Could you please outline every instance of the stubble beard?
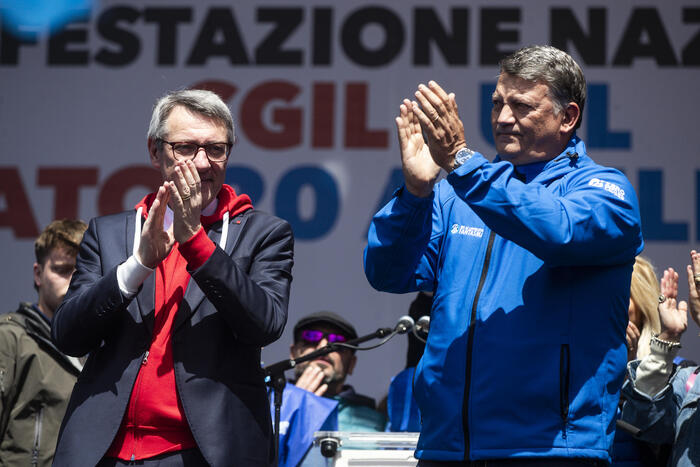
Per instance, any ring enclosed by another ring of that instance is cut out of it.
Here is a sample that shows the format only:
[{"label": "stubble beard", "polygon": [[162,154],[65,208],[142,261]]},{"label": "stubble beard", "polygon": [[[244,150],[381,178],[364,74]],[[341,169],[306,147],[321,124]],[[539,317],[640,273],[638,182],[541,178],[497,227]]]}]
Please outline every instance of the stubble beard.
[{"label": "stubble beard", "polygon": [[[331,384],[340,381],[338,374],[331,366],[327,366],[315,365],[319,367],[324,374],[324,377],[321,384]],[[302,364],[295,367],[295,379],[299,379],[308,366],[314,364],[314,362],[307,362]],[[330,374],[326,371],[330,369]]]}]

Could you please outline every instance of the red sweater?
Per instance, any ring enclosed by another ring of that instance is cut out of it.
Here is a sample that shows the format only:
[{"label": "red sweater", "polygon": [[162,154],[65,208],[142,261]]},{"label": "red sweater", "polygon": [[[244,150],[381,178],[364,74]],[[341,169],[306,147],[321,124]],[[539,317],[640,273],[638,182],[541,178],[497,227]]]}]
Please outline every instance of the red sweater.
[{"label": "red sweater", "polygon": [[[175,243],[169,255],[156,269],[155,292],[155,318],[153,334],[149,349],[143,359],[121,426],[105,456],[128,460],[140,460],[166,453],[197,447],[188,425],[181,402],[178,396],[174,369],[171,334],[173,321],[190,279],[190,273],[202,266],[216,249],[216,245],[208,238],[204,229],[223,218],[224,213],[228,211],[232,217],[252,207],[250,199],[247,195],[238,196],[230,186],[224,184],[217,197],[218,203],[214,215],[201,217],[202,228],[191,238],[181,245]],[[136,207],[143,206],[145,217],[155,197],[153,193],[144,198]]]}]

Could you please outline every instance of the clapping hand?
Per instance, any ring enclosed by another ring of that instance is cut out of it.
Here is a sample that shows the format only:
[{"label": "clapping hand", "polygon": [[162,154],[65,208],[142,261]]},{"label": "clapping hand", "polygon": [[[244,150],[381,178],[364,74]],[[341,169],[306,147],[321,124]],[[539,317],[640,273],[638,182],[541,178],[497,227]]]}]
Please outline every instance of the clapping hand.
[{"label": "clapping hand", "polygon": [[165,212],[169,198],[168,181],[159,187],[154,200],[149,210],[147,218],[142,229],[140,242],[136,255],[137,260],[146,267],[153,269],[164,259],[168,256],[174,243],[172,232],[163,230]]},{"label": "clapping hand", "polygon": [[176,241],[181,244],[187,241],[200,230],[201,226],[200,215],[201,217],[202,204],[201,181],[197,170],[192,160],[178,162],[175,168],[173,181],[167,182],[171,200],[171,206],[174,215],[173,220],[173,234]]},{"label": "clapping hand", "polygon": [[440,172],[440,168],[434,161],[424,140],[419,120],[413,109],[417,109],[417,104],[405,99],[400,107],[400,113],[395,120],[397,126],[404,178],[407,190],[414,195],[420,197],[426,197],[431,193],[435,182]]},{"label": "clapping hand", "polygon": [[[194,163],[189,160],[178,162],[174,171],[174,179],[163,183],[158,189],[156,196],[149,210],[148,217],[143,227],[139,247],[136,253],[137,258],[143,265],[152,269],[167,257],[171,250],[175,241],[181,243],[185,242],[198,232],[201,227],[200,219],[202,206],[201,181]],[[173,214],[173,226],[167,231],[163,230],[165,212],[169,201]]]},{"label": "clapping hand", "polygon": [[680,338],[687,328],[687,316],[688,306],[685,301],[677,302],[678,288],[678,273],[673,270],[673,268],[667,268],[664,273],[660,283],[661,293],[658,309],[660,319],[661,331],[658,337],[662,340],[673,342],[680,342]]},{"label": "clapping hand", "polygon": [[690,251],[691,260],[691,264],[687,266],[687,274],[689,290],[689,310],[694,321],[700,326],[700,253],[694,250]]},{"label": "clapping hand", "polygon": [[436,164],[449,173],[455,168],[455,156],[459,149],[466,147],[463,123],[460,119],[454,93],[447,93],[434,81],[430,81],[427,86],[420,84],[414,95],[420,104],[420,108],[414,104],[414,111],[426,135],[430,152]]}]

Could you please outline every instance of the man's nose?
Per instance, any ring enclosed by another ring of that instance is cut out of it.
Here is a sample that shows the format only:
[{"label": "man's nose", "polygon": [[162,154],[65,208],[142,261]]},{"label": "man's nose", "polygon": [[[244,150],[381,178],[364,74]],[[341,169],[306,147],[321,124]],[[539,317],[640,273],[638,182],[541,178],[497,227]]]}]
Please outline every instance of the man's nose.
[{"label": "man's nose", "polygon": [[193,159],[193,163],[194,163],[196,168],[200,169],[204,169],[209,168],[210,162],[207,156],[205,148],[200,146],[198,147]]},{"label": "man's nose", "polygon": [[323,347],[327,345],[328,344],[328,340],[327,337],[324,336],[318,343],[316,347],[318,349]]},{"label": "man's nose", "polygon": [[506,125],[514,123],[515,121],[514,115],[511,108],[507,105],[503,105],[498,113],[496,117],[496,122],[500,125]]}]

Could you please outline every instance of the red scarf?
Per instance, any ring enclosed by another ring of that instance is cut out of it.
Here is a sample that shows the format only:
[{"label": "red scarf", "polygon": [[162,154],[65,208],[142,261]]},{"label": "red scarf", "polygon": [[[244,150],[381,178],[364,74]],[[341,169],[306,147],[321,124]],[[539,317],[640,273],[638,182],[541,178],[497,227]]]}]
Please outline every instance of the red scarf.
[{"label": "red scarf", "polygon": [[[197,447],[186,420],[183,408],[176,389],[171,336],[173,321],[190,279],[189,271],[199,268],[211,255],[217,246],[206,236],[205,230],[201,230],[182,245],[175,244],[167,258],[156,268],[155,295],[155,318],[152,338],[147,356],[143,361],[119,430],[105,456],[128,460],[140,460],[166,453]],[[213,215],[201,217],[201,223],[206,228],[222,219],[225,212],[230,212],[230,218],[253,207],[248,195],[237,195],[231,186],[223,185],[217,196],[218,204]],[[156,196],[152,192],[139,202],[134,208],[144,207],[143,214],[145,218]]]}]

